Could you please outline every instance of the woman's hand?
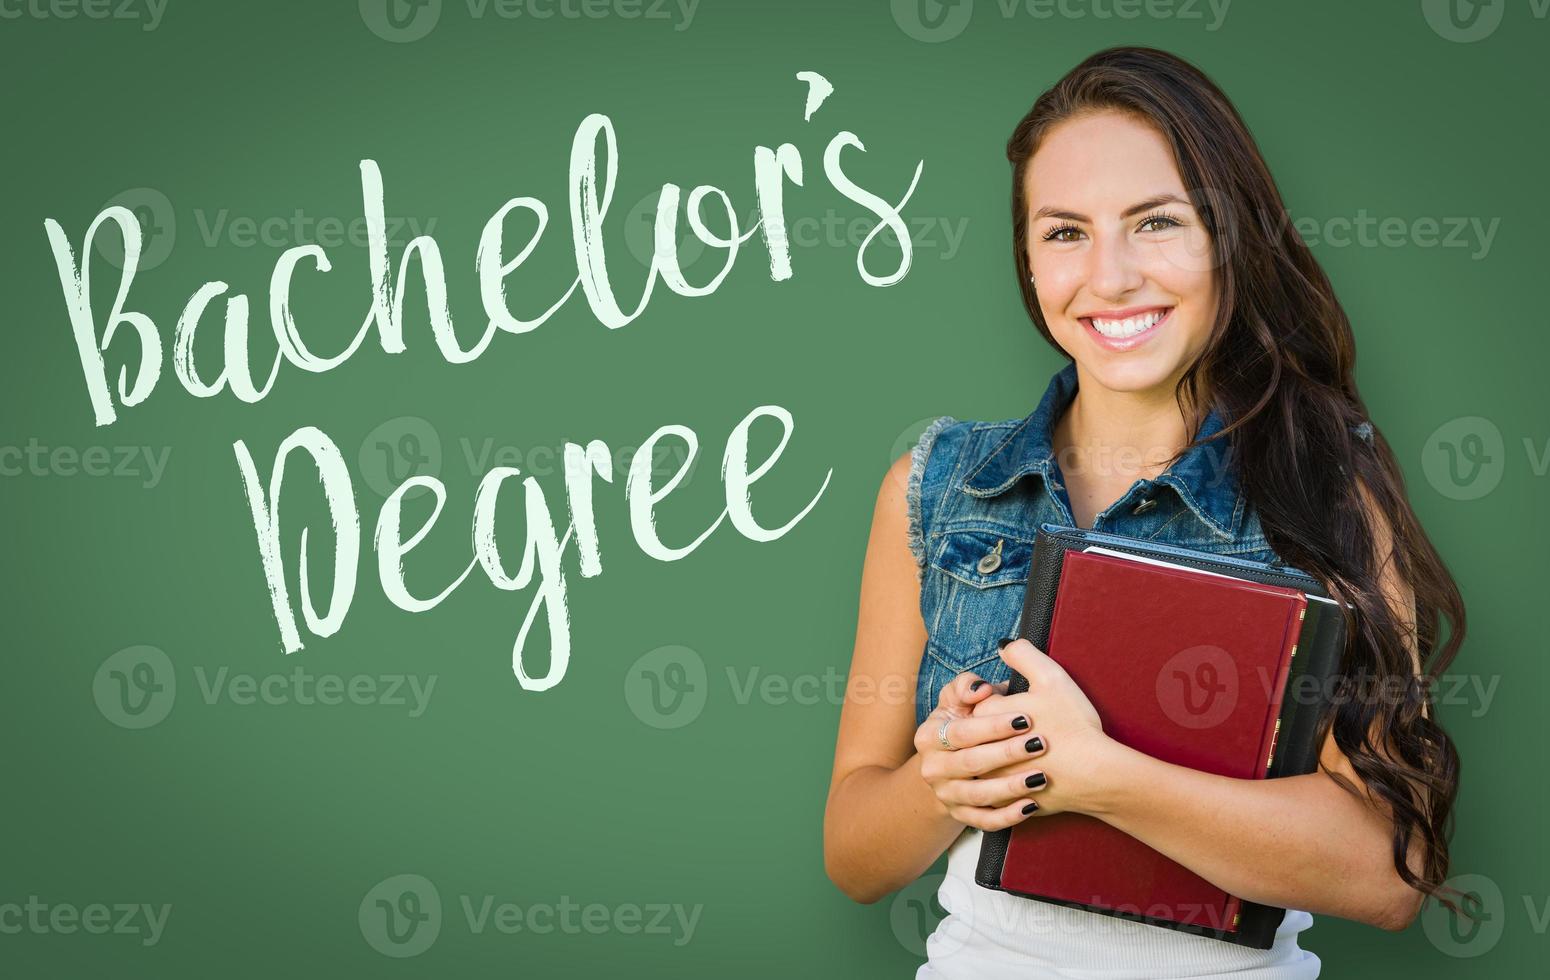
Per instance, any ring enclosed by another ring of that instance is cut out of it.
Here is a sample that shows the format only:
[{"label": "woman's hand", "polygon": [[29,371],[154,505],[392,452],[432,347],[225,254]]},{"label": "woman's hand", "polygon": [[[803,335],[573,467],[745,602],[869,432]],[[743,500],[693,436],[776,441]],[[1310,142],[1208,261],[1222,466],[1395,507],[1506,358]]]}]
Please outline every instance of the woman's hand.
[{"label": "woman's hand", "polygon": [[[999,656],[1029,682],[1029,691],[1012,695],[999,693],[976,699],[972,711],[973,718],[991,723],[1007,716],[1027,716],[1033,721],[1031,732],[1043,739],[1048,756],[1039,763],[1048,779],[1039,796],[1039,815],[1067,811],[1084,812],[1084,801],[1103,789],[1109,767],[1106,762],[1116,745],[1103,731],[1101,721],[1090,700],[1063,667],[1026,640],[1004,641]],[[1015,764],[987,773],[984,778],[1003,781],[1024,771]]]},{"label": "woman's hand", "polygon": [[[914,744],[921,761],[921,775],[953,820],[983,830],[1001,830],[1020,822],[1041,807],[1030,796],[1041,791],[1045,781],[1036,758],[1045,751],[1042,739],[1032,729],[1032,719],[1014,706],[1002,712],[984,710],[984,704],[994,699],[1006,702],[996,686],[967,671],[942,688],[938,706],[916,730]],[[943,746],[943,736],[951,747]]]}]

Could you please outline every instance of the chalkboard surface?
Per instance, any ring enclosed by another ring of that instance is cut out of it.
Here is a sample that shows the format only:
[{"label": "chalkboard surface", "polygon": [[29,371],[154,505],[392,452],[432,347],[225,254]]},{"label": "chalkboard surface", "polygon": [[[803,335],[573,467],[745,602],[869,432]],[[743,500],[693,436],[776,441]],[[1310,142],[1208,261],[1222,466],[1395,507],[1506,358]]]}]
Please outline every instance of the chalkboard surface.
[{"label": "chalkboard surface", "polygon": [[[1539,744],[1547,441],[1546,338],[1535,296],[1544,261],[1546,135],[1533,105],[1545,88],[1550,25],[1533,3],[1049,3],[388,0],[231,4],[162,0],[19,0],[0,4],[5,151],[0,471],[5,531],[4,854],[0,876],[0,974],[17,977],[359,975],[906,976],[922,958],[938,873],[871,907],[852,904],[824,876],[820,829],[873,499],[883,473],[934,416],[995,419],[1026,415],[1060,363],[1021,312],[1008,258],[1006,135],[1039,92],[1088,53],[1115,43],[1152,43],[1201,63],[1242,109],[1355,325],[1365,400],[1405,464],[1412,501],[1471,603],[1470,641],[1438,703],[1468,762],[1454,866],[1490,915],[1478,935],[1451,931],[1427,914],[1401,937],[1323,916],[1303,940],[1332,976],[1443,977],[1461,956],[1517,977],[1545,931],[1544,785],[1501,747]],[[700,186],[707,233],[745,235],[734,257],[693,237],[681,206]],[[782,184],[786,236],[760,234],[759,172]],[[660,248],[656,206],[668,183],[684,198]],[[178,321],[209,282],[197,328],[180,348]],[[97,356],[117,289],[128,317]],[[279,511],[273,509],[277,454],[290,445]],[[136,262],[113,215],[134,218]]]}]

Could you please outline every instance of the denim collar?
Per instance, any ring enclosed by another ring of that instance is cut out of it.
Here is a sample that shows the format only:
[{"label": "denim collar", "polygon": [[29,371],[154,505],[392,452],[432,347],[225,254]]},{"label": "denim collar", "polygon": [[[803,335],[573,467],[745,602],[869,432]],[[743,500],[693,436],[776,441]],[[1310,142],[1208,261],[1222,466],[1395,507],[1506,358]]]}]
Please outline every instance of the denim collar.
[{"label": "denim collar", "polygon": [[[1037,473],[1048,482],[1059,471],[1052,447],[1053,427],[1060,414],[1075,396],[1079,381],[1073,361],[1053,376],[1037,408],[1013,428],[965,478],[963,491],[977,497],[990,497],[1007,491],[1024,475]],[[1190,449],[1166,471],[1153,480],[1139,482],[1172,487],[1189,510],[1213,535],[1230,539],[1238,535],[1243,513],[1243,501],[1229,451],[1221,440]],[[1213,435],[1225,426],[1221,417],[1213,407],[1200,426],[1194,439],[1199,440]]]}]

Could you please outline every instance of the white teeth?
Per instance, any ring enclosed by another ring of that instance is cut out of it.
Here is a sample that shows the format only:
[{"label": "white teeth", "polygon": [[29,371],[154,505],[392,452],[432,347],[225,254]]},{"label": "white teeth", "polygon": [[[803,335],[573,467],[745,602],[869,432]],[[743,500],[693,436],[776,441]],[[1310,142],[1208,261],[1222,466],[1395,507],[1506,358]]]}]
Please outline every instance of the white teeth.
[{"label": "white teeth", "polygon": [[1100,334],[1112,339],[1124,339],[1138,334],[1150,328],[1160,321],[1166,314],[1166,310],[1155,310],[1147,313],[1121,320],[1111,320],[1094,317],[1090,321]]}]

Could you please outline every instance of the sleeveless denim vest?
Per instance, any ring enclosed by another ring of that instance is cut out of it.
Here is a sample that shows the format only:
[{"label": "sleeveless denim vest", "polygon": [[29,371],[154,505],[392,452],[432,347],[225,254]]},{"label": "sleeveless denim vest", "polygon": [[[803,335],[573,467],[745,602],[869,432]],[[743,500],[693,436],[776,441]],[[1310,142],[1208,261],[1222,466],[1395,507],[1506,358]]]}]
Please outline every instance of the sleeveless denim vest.
[{"label": "sleeveless denim vest", "polygon": [[[938,417],[926,429],[912,451],[908,485],[909,541],[921,584],[921,612],[929,635],[919,668],[916,696],[917,726],[935,708],[941,689],[958,673],[971,670],[993,683],[1007,680],[1010,668],[998,657],[997,640],[1015,634],[1027,584],[1036,529],[1042,521],[1074,526],[1068,495],[1052,448],[1053,426],[1075,395],[1078,383],[1075,363],[1069,363],[1052,378],[1037,408],[1025,418],[990,422]],[[1231,452],[1221,440],[1193,448],[1154,480],[1139,479],[1095,519],[1093,529],[1260,561],[1278,561],[1236,479]],[[1202,421],[1196,440],[1219,432],[1224,423],[1214,410]]]}]

